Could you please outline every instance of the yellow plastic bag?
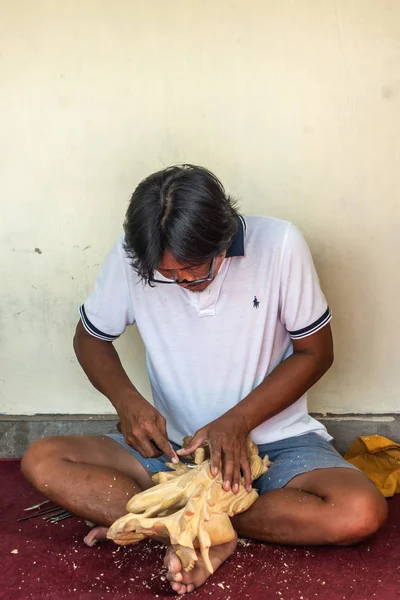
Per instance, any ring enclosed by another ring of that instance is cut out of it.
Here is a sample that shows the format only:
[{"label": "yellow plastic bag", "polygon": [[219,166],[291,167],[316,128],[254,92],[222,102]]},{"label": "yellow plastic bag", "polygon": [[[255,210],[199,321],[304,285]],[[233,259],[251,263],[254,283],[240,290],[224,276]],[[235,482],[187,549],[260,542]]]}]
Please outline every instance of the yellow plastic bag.
[{"label": "yellow plastic bag", "polygon": [[385,437],[377,435],[359,436],[344,457],[347,461],[358,468],[367,475],[370,480],[375,484],[385,497],[391,497],[396,493],[400,493],[400,444],[397,443]]}]

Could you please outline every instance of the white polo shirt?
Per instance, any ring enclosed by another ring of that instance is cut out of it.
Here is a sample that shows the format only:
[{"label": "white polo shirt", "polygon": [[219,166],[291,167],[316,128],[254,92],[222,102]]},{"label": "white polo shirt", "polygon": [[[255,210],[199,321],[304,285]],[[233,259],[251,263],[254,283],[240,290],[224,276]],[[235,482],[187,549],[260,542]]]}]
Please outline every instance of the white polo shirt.
[{"label": "white polo shirt", "polygon": [[[198,429],[222,415],[243,399],[280,363],[292,353],[292,339],[303,338],[316,332],[330,321],[331,313],[321,289],[309,249],[299,230],[289,222],[267,217],[240,217],[238,230],[216,277],[205,291],[196,293],[175,285],[156,284],[152,287],[140,281],[130,264],[123,248],[124,236],[119,238],[105,261],[90,297],[80,309],[83,325],[91,335],[110,342],[122,334],[128,325],[136,323],[146,348],[146,360],[155,406],[166,419],[169,438],[180,445],[185,435],[193,435]],[[306,393],[294,403],[253,430],[252,439],[257,444],[267,443],[313,431],[330,440],[325,428],[308,415]]]}]

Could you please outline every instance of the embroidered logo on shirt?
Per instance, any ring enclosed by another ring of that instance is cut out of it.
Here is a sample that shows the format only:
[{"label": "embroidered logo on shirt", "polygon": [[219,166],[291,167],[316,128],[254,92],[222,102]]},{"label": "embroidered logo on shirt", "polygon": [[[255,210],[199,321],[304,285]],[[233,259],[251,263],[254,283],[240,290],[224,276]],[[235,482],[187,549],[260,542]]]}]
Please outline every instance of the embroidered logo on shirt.
[{"label": "embroidered logo on shirt", "polygon": [[253,305],[253,307],[257,309],[259,307],[260,303],[257,298],[258,297],[254,296]]}]

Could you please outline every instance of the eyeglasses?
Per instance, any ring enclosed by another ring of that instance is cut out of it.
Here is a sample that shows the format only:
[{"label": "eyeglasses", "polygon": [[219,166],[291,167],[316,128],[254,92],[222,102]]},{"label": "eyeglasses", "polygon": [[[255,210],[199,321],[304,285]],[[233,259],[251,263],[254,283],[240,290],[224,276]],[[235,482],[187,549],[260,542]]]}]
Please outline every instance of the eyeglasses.
[{"label": "eyeglasses", "polygon": [[207,276],[202,278],[189,281],[190,280],[178,280],[175,276],[175,279],[167,280],[162,280],[155,278],[152,279],[152,282],[163,284],[173,284],[191,286],[197,285],[212,280],[214,276],[214,266],[215,258],[213,258],[211,262]]}]

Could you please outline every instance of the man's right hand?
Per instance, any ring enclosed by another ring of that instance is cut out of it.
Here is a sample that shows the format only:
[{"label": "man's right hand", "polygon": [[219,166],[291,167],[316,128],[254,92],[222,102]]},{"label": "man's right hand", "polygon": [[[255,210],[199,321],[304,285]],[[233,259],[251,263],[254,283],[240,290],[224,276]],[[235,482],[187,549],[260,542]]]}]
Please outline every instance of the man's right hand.
[{"label": "man's right hand", "polygon": [[168,440],[165,418],[148,402],[142,396],[133,398],[126,399],[117,406],[117,411],[120,418],[120,429],[126,443],[140,453],[143,458],[154,458],[163,454],[167,455],[171,462],[175,463],[179,463],[179,458]]},{"label": "man's right hand", "polygon": [[124,436],[125,442],[140,453],[145,458],[153,458],[165,453],[172,462],[180,462],[168,439],[165,419],[153,406],[146,401],[134,387],[122,366],[117,352],[112,343],[97,338],[87,333],[81,321],[78,322],[74,339],[74,346],[77,357],[81,365],[94,387],[107,397],[116,409],[121,421],[121,432]]}]

